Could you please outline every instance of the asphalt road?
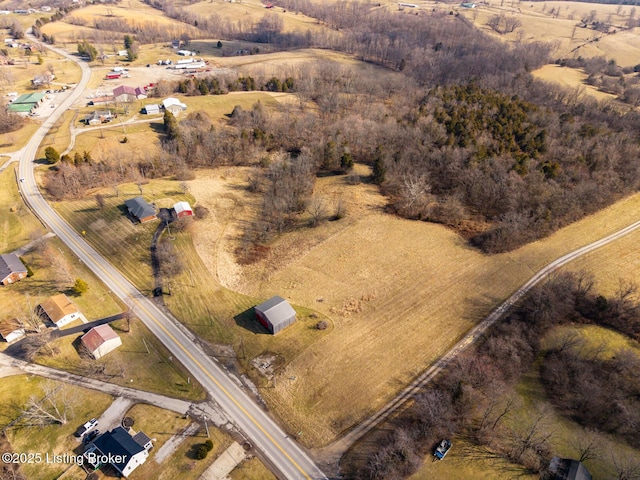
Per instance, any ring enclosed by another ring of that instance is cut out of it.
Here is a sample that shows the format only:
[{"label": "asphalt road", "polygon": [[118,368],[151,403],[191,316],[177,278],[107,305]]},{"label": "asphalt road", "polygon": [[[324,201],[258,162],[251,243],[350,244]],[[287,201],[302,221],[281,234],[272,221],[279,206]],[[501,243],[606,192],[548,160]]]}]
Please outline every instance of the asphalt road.
[{"label": "asphalt road", "polygon": [[134,312],[175,357],[208,392],[211,398],[260,453],[279,477],[294,480],[327,478],[296,442],[285,433],[265,411],[261,409],[223,369],[200,349],[189,332],[172,316],[159,308],[135,288],[124,276],[96,251],[57,214],[41,195],[36,183],[33,166],[38,147],[48,131],[59,118],[83,92],[90,78],[90,69],[85,63],[59,49],[52,49],[76,62],[82,67],[82,78],[69,97],[62,102],[34,135],[24,149],[19,165],[20,188],[24,199],[41,220],[46,225],[102,280],[113,293],[126,303],[131,305]]}]

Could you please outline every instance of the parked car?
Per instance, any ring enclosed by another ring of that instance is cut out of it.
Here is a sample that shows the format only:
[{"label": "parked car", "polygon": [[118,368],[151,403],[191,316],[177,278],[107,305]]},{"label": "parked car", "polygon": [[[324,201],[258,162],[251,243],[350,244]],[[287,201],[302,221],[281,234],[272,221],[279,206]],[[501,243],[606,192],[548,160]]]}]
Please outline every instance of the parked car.
[{"label": "parked car", "polygon": [[442,460],[446,455],[450,449],[452,445],[451,441],[446,439],[443,439],[437,447],[434,453],[434,457],[438,460]]},{"label": "parked car", "polygon": [[97,427],[99,421],[95,418],[93,418],[87,422],[76,431],[75,435],[80,438],[84,437],[87,434],[92,430]]},{"label": "parked car", "polygon": [[92,430],[87,434],[86,434],[83,440],[83,443],[89,443],[95,439],[100,433],[101,432],[97,429],[93,430]]}]

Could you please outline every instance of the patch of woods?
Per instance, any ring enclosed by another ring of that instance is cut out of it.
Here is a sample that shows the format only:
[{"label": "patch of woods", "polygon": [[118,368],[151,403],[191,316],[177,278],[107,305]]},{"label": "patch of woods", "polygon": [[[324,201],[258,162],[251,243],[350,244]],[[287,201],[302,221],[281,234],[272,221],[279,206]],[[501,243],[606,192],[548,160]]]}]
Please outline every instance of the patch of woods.
[{"label": "patch of woods", "polygon": [[554,326],[576,324],[596,324],[608,326],[636,339],[640,338],[640,306],[637,289],[623,284],[616,294],[607,299],[593,290],[593,282],[587,275],[563,273],[532,290],[508,316],[492,327],[479,342],[455,358],[438,378],[418,394],[410,406],[371,435],[375,438],[347,454],[345,474],[351,478],[374,479],[401,479],[415,473],[422,465],[423,460],[443,438],[463,439],[476,447],[468,454],[488,458],[500,457],[523,467],[530,473],[545,474],[552,456],[553,426],[549,417],[550,407],[544,407],[526,418],[516,411],[521,405],[514,388],[526,372],[536,369],[547,392],[547,400],[561,412],[590,430],[589,438],[577,434],[571,444],[577,458],[583,461],[608,456],[618,475],[640,467],[639,461],[607,447],[603,431],[638,448],[640,440],[638,428],[640,379],[637,375],[640,357],[636,351],[620,349],[613,358],[603,355],[603,348],[588,348],[573,335],[564,336],[550,349],[542,352],[540,341]]},{"label": "patch of woods", "polygon": [[18,130],[23,126],[25,122],[25,118],[17,114],[10,111],[4,106],[0,108],[0,134],[9,133]]},{"label": "patch of woods", "polygon": [[[347,66],[329,62],[291,67],[282,78],[211,76],[157,84],[156,95],[180,92],[189,95],[223,94],[228,91],[256,89],[293,92],[295,101],[267,109],[259,102],[250,109],[234,108],[225,124],[213,120],[204,112],[192,112],[178,119],[165,115],[161,153],[129,152],[125,163],[122,152],[106,152],[98,159],[77,155],[58,164],[45,183],[54,198],[81,196],[91,188],[169,175],[181,180],[192,178],[194,169],[224,165],[252,165],[255,169],[247,188],[263,196],[261,214],[248,226],[242,252],[263,251],[276,234],[305,224],[300,218],[330,218],[326,205],[319,205],[312,193],[315,176],[348,173],[356,161],[373,167],[372,179],[388,198],[389,210],[406,218],[441,223],[454,229],[486,253],[505,252],[542,237],[639,189],[640,185],[639,145],[636,139],[640,118],[637,112],[625,112],[581,98],[574,92],[533,80],[528,71],[548,61],[549,46],[540,43],[509,47],[482,33],[459,17],[433,13],[398,15],[370,8],[367,4],[344,2],[327,5],[300,0],[280,1],[281,7],[311,15],[333,29],[310,34],[309,44],[354,54],[359,58],[398,71],[377,76],[365,75]],[[278,188],[271,186],[274,181],[285,182]],[[206,28],[199,17],[197,28]],[[240,39],[238,32],[228,34]]]}]

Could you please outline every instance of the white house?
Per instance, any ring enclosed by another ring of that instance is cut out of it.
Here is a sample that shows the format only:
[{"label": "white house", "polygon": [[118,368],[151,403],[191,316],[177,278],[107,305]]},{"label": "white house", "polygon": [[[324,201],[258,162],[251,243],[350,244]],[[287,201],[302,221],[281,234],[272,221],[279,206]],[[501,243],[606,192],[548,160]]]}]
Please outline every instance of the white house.
[{"label": "white house", "polygon": [[15,318],[10,320],[3,320],[0,324],[0,336],[8,343],[15,341],[25,336],[26,332],[25,330]]},{"label": "white house", "polygon": [[95,327],[89,330],[86,334],[81,337],[81,343],[95,359],[99,359],[122,345],[122,341],[115,331],[107,324],[103,324]]},{"label": "white house", "polygon": [[156,104],[149,104],[144,107],[144,113],[150,115],[156,114],[160,114],[160,105]]},{"label": "white house", "polygon": [[185,56],[195,56],[196,54],[197,53],[187,50],[178,50],[177,53],[178,55]]},{"label": "white house", "polygon": [[169,111],[175,115],[185,110],[186,110],[187,106],[176,98],[172,97],[167,97],[169,98],[164,99],[162,103],[165,111]]},{"label": "white house", "polygon": [[80,319],[81,317],[79,310],[75,304],[73,304],[65,294],[59,294],[49,298],[41,303],[38,308],[39,314],[48,319],[59,328],[73,321]]},{"label": "white house", "polygon": [[88,462],[96,468],[99,468],[106,460],[122,477],[127,477],[139,466],[145,463],[148,456],[148,452],[153,446],[149,438],[141,432],[132,437],[123,427],[119,426],[109,432],[103,434],[96,438],[84,455]]}]

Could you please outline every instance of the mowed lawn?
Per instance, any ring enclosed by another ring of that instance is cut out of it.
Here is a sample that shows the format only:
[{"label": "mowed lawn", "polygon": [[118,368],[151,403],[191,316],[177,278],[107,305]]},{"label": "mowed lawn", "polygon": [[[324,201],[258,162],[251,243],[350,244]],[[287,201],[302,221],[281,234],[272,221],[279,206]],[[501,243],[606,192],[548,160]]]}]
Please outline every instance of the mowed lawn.
[{"label": "mowed lawn", "polygon": [[[52,203],[54,207],[78,232],[82,232],[86,239],[123,272],[136,287],[149,295],[153,289],[153,280],[150,257],[151,240],[159,221],[154,221],[143,224],[134,223],[128,218],[126,208],[124,204],[125,200],[141,195],[149,202],[162,202],[163,207],[171,206],[177,201],[187,201],[193,203],[193,198],[188,194],[180,190],[180,182],[168,180],[156,180],[149,183],[137,185],[132,183],[98,191],[79,200]],[[104,201],[104,208],[100,208],[95,198],[95,194],[102,194]]]},{"label": "mowed lawn", "polygon": [[180,478],[197,478],[233,440],[227,433],[217,429],[213,426],[209,425],[210,438],[214,445],[206,459],[196,460],[193,453],[197,445],[204,443],[208,439],[203,426],[195,435],[186,437],[177,450],[160,463],[156,462],[156,456],[165,443],[174,435],[179,434],[192,423],[192,419],[183,417],[182,415],[145,404],[137,404],[130,409],[126,415],[134,419],[133,431],[137,432],[141,431],[154,440],[154,447],[144,465],[138,467],[132,477],[138,480],[160,480]]}]

